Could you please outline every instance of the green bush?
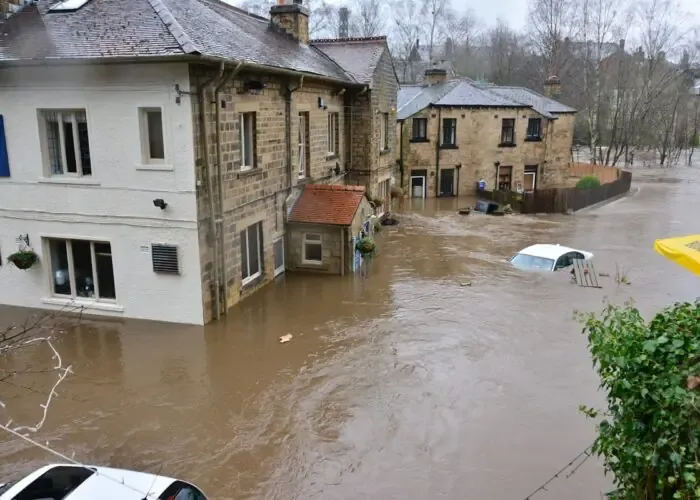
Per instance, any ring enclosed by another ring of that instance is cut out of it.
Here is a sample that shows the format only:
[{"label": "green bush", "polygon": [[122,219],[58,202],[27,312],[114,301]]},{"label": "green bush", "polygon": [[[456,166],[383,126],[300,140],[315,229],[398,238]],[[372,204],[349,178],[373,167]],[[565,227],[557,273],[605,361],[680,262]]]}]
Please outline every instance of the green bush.
[{"label": "green bush", "polygon": [[601,387],[606,394],[607,408],[602,411],[581,406],[581,411],[591,418],[603,417],[598,427],[598,436],[593,446],[593,453],[603,457],[606,470],[613,473],[616,490],[611,498],[618,500],[700,499],[700,302],[675,304],[659,313],[647,324],[636,308],[629,306],[621,307],[609,305],[600,316],[588,315],[585,319],[584,333],[588,336],[589,349],[601,380]]},{"label": "green bush", "polygon": [[591,189],[595,188],[600,187],[601,184],[598,178],[594,176],[585,176],[578,181],[575,188],[582,189]]}]

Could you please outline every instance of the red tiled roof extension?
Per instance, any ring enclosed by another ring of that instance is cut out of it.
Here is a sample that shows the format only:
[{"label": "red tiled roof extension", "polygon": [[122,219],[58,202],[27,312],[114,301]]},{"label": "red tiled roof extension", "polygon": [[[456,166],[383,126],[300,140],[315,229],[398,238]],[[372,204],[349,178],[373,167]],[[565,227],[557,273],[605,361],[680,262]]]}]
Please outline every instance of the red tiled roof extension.
[{"label": "red tiled roof extension", "polygon": [[365,186],[330,185],[324,184],[311,184],[305,186],[303,191],[293,208],[289,218],[289,222],[350,226],[365,194]]}]

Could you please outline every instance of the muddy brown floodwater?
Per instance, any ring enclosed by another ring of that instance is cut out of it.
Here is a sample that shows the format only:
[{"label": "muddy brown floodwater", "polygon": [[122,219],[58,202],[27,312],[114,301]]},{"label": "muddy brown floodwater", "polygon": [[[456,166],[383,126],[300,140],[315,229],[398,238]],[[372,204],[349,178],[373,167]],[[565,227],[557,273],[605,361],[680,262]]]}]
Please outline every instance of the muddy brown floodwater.
[{"label": "muddy brown floodwater", "polygon": [[[436,200],[406,202],[399,226],[385,229],[380,238],[380,253],[364,275],[344,278],[289,275],[239,305],[220,323],[200,328],[142,322],[83,322],[78,332],[64,336],[57,347],[75,371],[62,387],[38,439],[82,461],[159,472],[195,481],[214,499],[521,499],[593,441],[595,425],[579,414],[577,405],[602,403],[580,325],[572,319],[573,311],[600,311],[605,297],[617,303],[633,298],[646,315],[676,300],[691,300],[700,294],[700,280],[652,252],[654,238],[700,231],[700,169],[635,170],[634,195],[592,211],[571,216],[512,217],[458,216],[455,209],[466,201]],[[601,278],[604,289],[585,289],[570,284],[568,273],[536,274],[519,272],[504,265],[503,258],[534,242],[557,242],[595,252],[597,270],[615,275],[615,264],[629,274],[630,286],[617,286],[611,278]],[[598,462],[590,460],[571,478],[557,480],[534,499],[598,499],[609,485]],[[0,435],[0,477],[15,477],[54,458],[21,442]],[[0,392],[17,422],[37,420],[39,394],[0,384]],[[30,353],[33,367],[49,366],[46,350]],[[28,311],[1,309],[3,321],[24,316]],[[292,333],[292,342],[281,345],[277,338]],[[29,387],[42,392],[38,380]]]}]

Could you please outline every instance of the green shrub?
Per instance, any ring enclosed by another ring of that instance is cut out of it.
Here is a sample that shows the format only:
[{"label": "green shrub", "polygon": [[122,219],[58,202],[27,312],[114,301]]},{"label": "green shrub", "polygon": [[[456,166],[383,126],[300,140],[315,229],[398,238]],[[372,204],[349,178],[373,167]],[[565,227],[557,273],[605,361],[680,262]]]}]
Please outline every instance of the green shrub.
[{"label": "green shrub", "polygon": [[582,189],[591,189],[595,188],[600,187],[601,184],[598,178],[594,176],[585,176],[578,181],[575,188]]},{"label": "green shrub", "polygon": [[589,315],[585,317],[585,330],[594,364],[600,376],[602,389],[606,394],[607,408],[600,410],[582,407],[583,413],[593,418],[602,417],[592,452],[604,458],[606,470],[612,473],[617,491],[612,498],[619,500],[657,500],[676,499],[687,500],[700,498],[700,302],[692,303],[678,303],[660,312],[649,323],[644,320],[638,310],[631,306],[620,307],[609,305],[600,316]]}]

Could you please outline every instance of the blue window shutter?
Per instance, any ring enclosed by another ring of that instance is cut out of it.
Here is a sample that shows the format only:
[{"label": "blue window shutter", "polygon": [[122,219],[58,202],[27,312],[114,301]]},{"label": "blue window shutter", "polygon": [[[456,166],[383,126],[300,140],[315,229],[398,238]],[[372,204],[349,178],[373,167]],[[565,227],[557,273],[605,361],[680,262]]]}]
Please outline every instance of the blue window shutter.
[{"label": "blue window shutter", "polygon": [[0,115],[0,177],[10,177],[10,172],[8,155],[5,135],[4,120],[2,115]]}]

